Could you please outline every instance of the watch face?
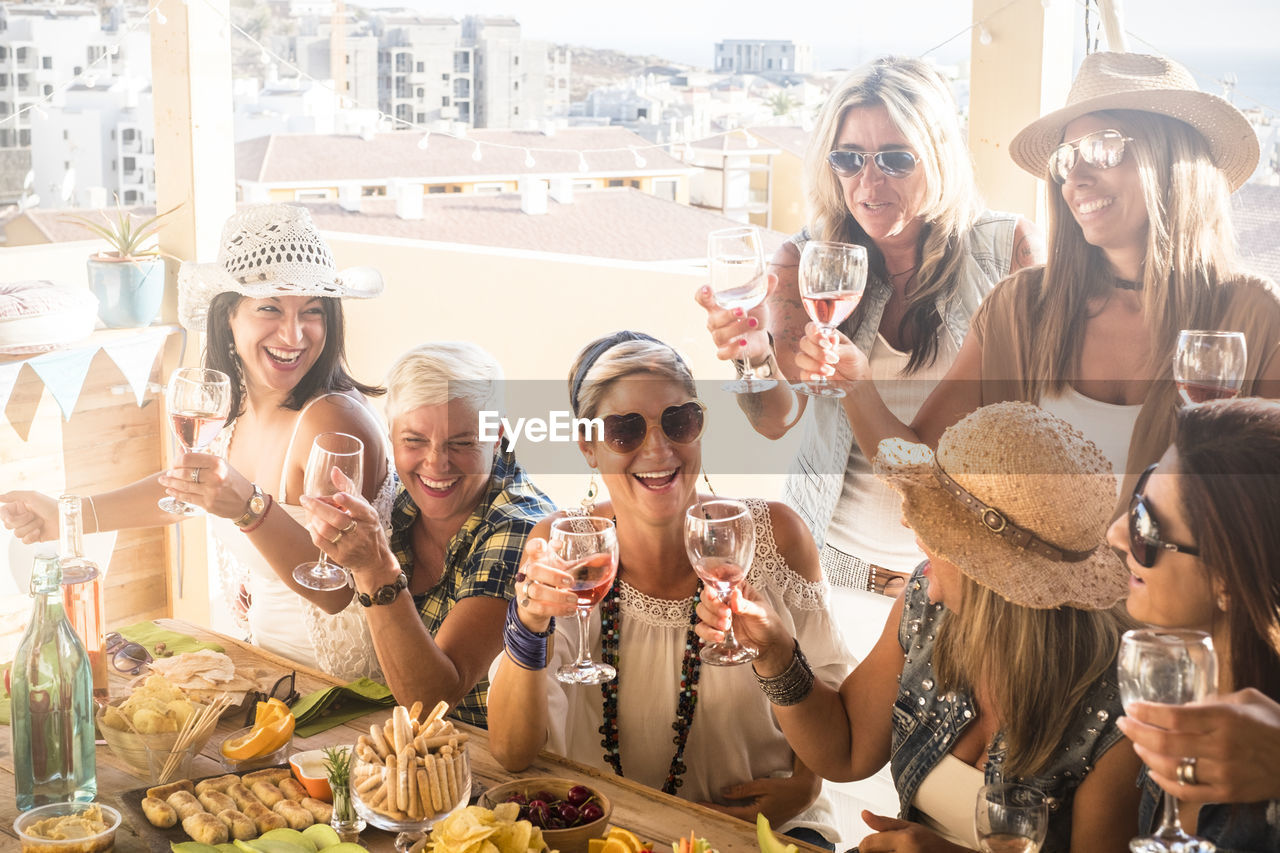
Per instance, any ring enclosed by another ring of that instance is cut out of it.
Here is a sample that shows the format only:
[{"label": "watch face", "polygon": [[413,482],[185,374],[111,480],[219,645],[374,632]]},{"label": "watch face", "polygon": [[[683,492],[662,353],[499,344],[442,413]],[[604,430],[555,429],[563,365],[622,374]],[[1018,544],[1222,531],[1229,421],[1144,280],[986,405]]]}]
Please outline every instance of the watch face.
[{"label": "watch face", "polygon": [[398,595],[399,587],[390,585],[380,588],[375,594],[374,600],[377,604],[384,605],[392,603]]},{"label": "watch face", "polygon": [[261,514],[265,507],[265,500],[263,496],[259,494],[255,494],[251,499],[249,503],[249,508],[252,513],[256,515]]}]

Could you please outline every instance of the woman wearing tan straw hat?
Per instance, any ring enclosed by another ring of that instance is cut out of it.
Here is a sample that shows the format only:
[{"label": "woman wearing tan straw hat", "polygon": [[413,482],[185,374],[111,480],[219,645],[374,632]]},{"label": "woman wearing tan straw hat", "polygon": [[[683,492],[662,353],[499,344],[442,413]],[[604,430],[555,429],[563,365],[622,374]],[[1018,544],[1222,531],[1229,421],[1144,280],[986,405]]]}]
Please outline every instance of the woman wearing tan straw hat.
[{"label": "woman wearing tan straw hat", "polygon": [[[383,435],[363,396],[384,392],[351,378],[345,365],[342,299],[375,297],[383,288],[380,276],[370,269],[339,270],[305,208],[284,204],[246,207],[224,224],[217,261],[201,264],[183,262],[179,275],[179,319],[190,332],[208,331],[204,364],[231,378],[231,416],[208,453],[184,453],[171,469],[118,490],[92,497],[85,527],[105,530],[173,523],[176,517],[156,507],[165,493],[204,508],[209,513],[212,626],[248,636],[266,649],[345,679],[377,673],[377,662],[364,620],[348,589],[324,593],[302,589],[291,577],[293,567],[316,556],[300,505],[306,461],[316,434],[341,431],[363,440],[364,495],[389,509],[392,484]],[[57,535],[57,510],[49,497],[25,491],[0,496],[7,505],[3,521],[29,542]]]},{"label": "woman wearing tan straw hat", "polygon": [[[1018,268],[1043,261],[1043,240],[1038,228],[1015,215],[984,209],[949,84],[925,60],[884,56],[856,70],[837,86],[822,108],[805,157],[808,225],[779,249],[770,268],[776,279],[764,304],[749,311],[718,308],[708,286],[698,290],[697,300],[708,312],[707,326],[722,360],[747,360],[793,379],[800,376],[793,360],[808,321],[797,287],[801,250],[813,239],[865,246],[872,266],[861,304],[841,327],[869,355],[874,380],[892,410],[909,421],[954,360],[974,312],[995,283]],[[843,599],[858,601],[854,589],[895,595],[921,556],[912,538],[898,527],[899,499],[872,475],[868,458],[860,452],[839,401],[797,394],[783,381],[770,391],[737,398],[755,430],[776,440],[801,423],[802,442],[786,486],[785,501],[804,518],[819,545],[824,573]]]},{"label": "woman wearing tan straw hat", "polygon": [[1171,378],[1173,349],[1181,329],[1224,329],[1244,332],[1249,357],[1241,395],[1280,396],[1280,298],[1273,284],[1244,274],[1235,255],[1228,195],[1248,178],[1258,159],[1258,142],[1245,116],[1221,98],[1198,91],[1187,70],[1167,59],[1136,54],[1096,53],[1085,58],[1064,108],[1035,121],[1013,138],[1010,151],[1017,164],[1048,182],[1049,256],[1046,265],[1025,270],[1001,283],[984,302],[951,371],[907,427],[882,403],[871,381],[866,356],[844,338],[833,344],[814,330],[802,343],[801,368],[846,380],[845,409],[864,450],[893,435],[935,442],[942,429],[975,407],[1002,400],[1029,400],[1061,415],[1103,448],[1129,489],[1137,473],[1160,456],[1172,435],[1177,393]]},{"label": "woman wearing tan straw hat", "polygon": [[[824,778],[840,781],[869,777],[888,761],[901,802],[898,818],[863,813],[874,833],[860,842],[859,851],[977,849],[973,826],[975,798],[983,783],[1016,781],[1042,791],[1051,806],[1045,853],[1124,851],[1135,830],[1138,795],[1133,783],[1139,762],[1115,724],[1121,708],[1114,672],[1122,624],[1112,608],[1126,593],[1126,571],[1104,540],[1115,488],[1110,465],[1100,450],[1065,422],[1028,403],[1004,403],[977,409],[942,434],[936,451],[897,438],[884,442],[875,460],[875,472],[903,497],[903,518],[929,559],[911,576],[875,647],[836,691],[814,680],[801,646],[749,587],[732,601],[734,630],[761,653],[754,665],[758,681],[796,754]],[[723,603],[704,593],[698,611],[702,639],[718,641],[728,613]]]},{"label": "woman wearing tan straw hat", "polygon": [[1201,630],[1211,635],[1219,661],[1217,695],[1195,705],[1173,706],[1139,703],[1130,706],[1119,724],[1146,763],[1140,828],[1145,835],[1154,829],[1161,793],[1180,799],[1184,830],[1216,844],[1219,851],[1280,851],[1280,639],[1280,459],[1280,404],[1253,399],[1217,402],[1180,410],[1172,447],[1140,479],[1131,497],[1129,513],[1111,525],[1107,540],[1125,555],[1131,576],[1127,606],[1132,617],[1155,626]]}]

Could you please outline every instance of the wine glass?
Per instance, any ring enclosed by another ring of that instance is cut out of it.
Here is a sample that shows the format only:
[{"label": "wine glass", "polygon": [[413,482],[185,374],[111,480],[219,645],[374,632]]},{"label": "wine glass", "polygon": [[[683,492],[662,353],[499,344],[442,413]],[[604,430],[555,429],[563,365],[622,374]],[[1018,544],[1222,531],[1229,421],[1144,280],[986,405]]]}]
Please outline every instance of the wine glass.
[{"label": "wine glass", "polygon": [[[166,392],[166,402],[172,429],[178,442],[186,452],[203,452],[211,443],[225,424],[231,405],[231,389],[229,377],[220,371],[203,368],[179,368],[171,375]],[[174,514],[188,516],[204,513],[202,509],[173,497],[165,497],[158,502],[159,508]]]},{"label": "wine glass", "polygon": [[553,552],[552,563],[573,578],[569,588],[577,595],[577,614],[579,631],[577,659],[556,671],[558,681],[574,684],[600,684],[616,677],[616,671],[612,666],[592,660],[588,646],[589,619],[592,608],[600,602],[608,592],[615,578],[619,557],[615,525],[611,519],[587,516],[559,518],[552,525],[549,542]]},{"label": "wine glass", "polygon": [[[1215,690],[1217,681],[1217,661],[1211,638],[1202,631],[1157,629],[1129,630],[1122,637],[1118,660],[1118,679],[1122,702],[1127,710],[1131,703],[1139,701],[1175,705],[1185,704],[1202,700]],[[1181,828],[1177,798],[1165,793],[1161,825],[1152,836],[1133,839],[1130,844],[1132,853],[1212,853],[1216,848],[1212,843],[1189,835]]]},{"label": "wine glass", "polygon": [[[334,483],[333,470],[337,468],[359,487],[362,482],[364,444],[359,438],[344,433],[333,432],[316,435],[309,455],[304,478],[304,495],[337,507],[332,496],[342,490]],[[348,585],[348,577],[344,569],[329,562],[327,555],[321,550],[319,560],[299,564],[293,571],[293,579],[306,588],[320,591],[335,590]]]},{"label": "wine glass", "polygon": [[[708,239],[708,262],[710,274],[710,287],[717,304],[726,310],[741,309],[745,312],[759,305],[767,294],[768,288],[759,230],[754,227],[738,227],[711,232]],[[738,380],[724,384],[722,389],[735,393],[760,393],[776,386],[776,380],[756,378],[749,360],[741,363],[741,376]]]},{"label": "wine glass", "polygon": [[1047,800],[1042,792],[1029,786],[1005,783],[986,784],[980,789],[975,806],[975,833],[981,850],[985,853],[1038,853],[1047,835],[1049,815]]},{"label": "wine glass", "polygon": [[[867,254],[864,247],[850,244],[809,240],[805,245],[801,255],[799,270],[799,287],[802,301],[810,317],[828,336],[852,313],[859,303],[865,288],[867,272]],[[824,376],[807,383],[797,383],[793,389],[808,396],[838,398],[846,396],[844,391],[830,385]]]},{"label": "wine glass", "polygon": [[1240,332],[1193,330],[1182,330],[1179,335],[1176,353],[1174,357],[1173,374],[1180,395],[1186,404],[1199,404],[1210,400],[1236,397],[1241,392],[1247,361],[1245,336]]},{"label": "wine glass", "polygon": [[[684,526],[686,551],[696,572],[705,583],[712,586],[721,600],[727,603],[732,590],[744,579],[752,563],[755,547],[754,523],[750,510],[745,503],[735,500],[713,500],[695,504],[686,511]],[[730,613],[730,622],[722,642],[704,645],[700,653],[702,661],[709,664],[730,666],[749,662],[758,656],[758,650],[740,644],[734,635]]]}]

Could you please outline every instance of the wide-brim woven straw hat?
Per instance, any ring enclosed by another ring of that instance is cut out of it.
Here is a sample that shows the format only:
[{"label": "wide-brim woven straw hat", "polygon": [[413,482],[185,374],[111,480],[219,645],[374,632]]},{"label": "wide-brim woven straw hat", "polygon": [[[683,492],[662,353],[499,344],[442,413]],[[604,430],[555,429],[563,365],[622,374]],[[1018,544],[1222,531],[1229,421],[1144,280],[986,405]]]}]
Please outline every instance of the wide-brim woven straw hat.
[{"label": "wide-brim woven straw hat", "polygon": [[[902,494],[904,520],[932,553],[955,564],[964,574],[1012,603],[1039,609],[1069,606],[1084,609],[1108,609],[1127,594],[1129,571],[1104,539],[1116,498],[1116,480],[1107,456],[1066,422],[1029,403],[999,403],[976,410],[943,433],[935,454],[925,445],[894,438],[881,442],[874,464],[876,475]],[[936,469],[989,510],[982,514],[946,488]],[[1022,547],[1015,543],[1018,528],[1041,541]],[[1071,551],[1070,559],[1051,559],[1042,551]]]},{"label": "wide-brim woven straw hat", "polygon": [[316,229],[308,210],[296,205],[268,204],[248,207],[231,216],[224,225],[217,261],[210,263],[182,262],[179,271],[179,320],[184,327],[193,331],[204,331],[210,302],[220,293],[233,292],[252,298],[295,295],[346,298],[370,298],[379,295],[384,287],[382,277],[376,270],[366,267],[355,267],[339,271],[327,244]]},{"label": "wide-brim woven straw hat", "polygon": [[1086,114],[1106,110],[1135,110],[1167,116],[1189,124],[1207,140],[1214,163],[1223,171],[1234,192],[1249,179],[1259,163],[1260,149],[1257,136],[1244,114],[1225,99],[1199,90],[1191,74],[1183,66],[1168,58],[1136,53],[1098,52],[1086,56],[1070,89],[1065,107],[1035,120],[1016,135],[1010,145],[1010,155],[1021,168],[1042,179],[1046,175],[1050,154],[1063,140],[1065,125]]}]

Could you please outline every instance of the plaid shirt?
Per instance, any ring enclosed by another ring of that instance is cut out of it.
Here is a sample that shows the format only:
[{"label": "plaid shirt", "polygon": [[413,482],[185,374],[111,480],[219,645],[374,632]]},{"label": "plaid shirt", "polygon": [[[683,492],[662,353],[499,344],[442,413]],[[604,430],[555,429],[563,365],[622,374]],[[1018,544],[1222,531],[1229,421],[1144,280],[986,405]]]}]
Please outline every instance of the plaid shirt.
[{"label": "plaid shirt", "polygon": [[[437,584],[423,596],[415,596],[415,603],[426,629],[434,636],[456,602],[471,596],[486,596],[508,600],[513,596],[514,579],[527,535],[540,520],[555,510],[554,503],[530,482],[510,451],[503,450],[495,460],[490,485],[483,498],[449,544],[445,556],[445,571]],[[391,515],[390,547],[405,573],[412,578],[414,560],[410,530],[420,510],[399,481]],[[487,729],[487,697],[488,679],[486,674],[449,715],[469,724]]]}]

